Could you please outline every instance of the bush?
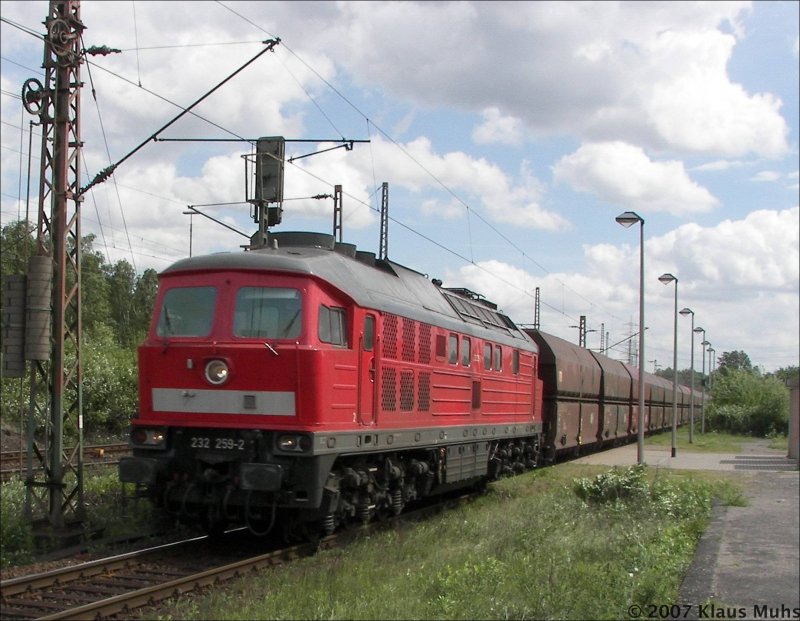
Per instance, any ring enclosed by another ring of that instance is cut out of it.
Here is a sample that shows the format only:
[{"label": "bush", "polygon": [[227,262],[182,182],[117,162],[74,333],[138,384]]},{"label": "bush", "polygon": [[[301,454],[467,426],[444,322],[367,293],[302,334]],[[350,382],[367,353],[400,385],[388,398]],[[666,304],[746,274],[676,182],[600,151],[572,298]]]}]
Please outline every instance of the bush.
[{"label": "bush", "polygon": [[707,429],[764,437],[788,433],[789,403],[789,392],[785,385],[774,377],[763,377],[751,371],[739,369],[728,369],[715,375],[711,399],[706,415]]},{"label": "bush", "polygon": [[728,404],[713,407],[709,407],[706,417],[706,425],[708,430],[729,432],[734,434],[745,435],[751,435],[751,425],[755,415],[755,408],[751,406]]},{"label": "bush", "polygon": [[[82,384],[83,412],[86,432],[91,435],[117,435],[126,429],[138,406],[136,353],[118,345],[109,328],[101,326],[92,337],[86,337],[83,349],[83,380]],[[8,425],[27,420],[30,395],[30,374],[21,380],[5,378],[0,383],[0,396],[2,400],[1,418]],[[47,395],[43,393],[38,396],[42,401],[36,422],[37,435],[44,430],[47,422],[40,413],[50,411],[46,402]],[[74,387],[68,385],[64,403],[72,403],[76,400]],[[75,427],[66,426],[64,431],[66,439],[74,442]]]},{"label": "bush", "polygon": [[5,567],[30,561],[32,557],[33,545],[33,533],[31,523],[24,515],[25,497],[26,491],[24,482],[20,478],[15,478],[2,484],[0,495],[0,512],[2,516],[0,523],[0,566]]},{"label": "bush", "polygon": [[83,408],[87,431],[94,433],[105,431],[112,433],[119,433],[125,430],[131,417],[137,409],[137,369],[135,353],[117,345],[112,335],[108,333],[95,336],[84,350]]},{"label": "bush", "polygon": [[649,491],[649,487],[646,477],[646,467],[643,463],[623,469],[615,468],[605,473],[598,475],[593,479],[581,478],[573,481],[573,489],[580,498],[587,502],[603,503],[632,498],[642,499],[646,497]]}]

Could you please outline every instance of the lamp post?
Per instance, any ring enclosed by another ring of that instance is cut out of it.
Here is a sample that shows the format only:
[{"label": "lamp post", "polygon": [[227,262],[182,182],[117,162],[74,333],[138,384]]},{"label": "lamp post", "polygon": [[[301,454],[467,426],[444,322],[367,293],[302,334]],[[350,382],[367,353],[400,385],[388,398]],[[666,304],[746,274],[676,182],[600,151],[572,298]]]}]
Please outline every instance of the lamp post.
[{"label": "lamp post", "polygon": [[192,253],[193,221],[193,217],[196,212],[194,211],[184,211],[183,214],[186,215],[190,215],[190,224],[189,231],[190,235],[189,252],[189,257],[192,257]]},{"label": "lamp post", "polygon": [[690,366],[690,371],[691,377],[690,382],[691,386],[690,403],[690,416],[689,439],[689,444],[693,443],[694,411],[694,331],[694,311],[693,311],[687,307],[680,311],[680,314],[685,316],[691,314],[692,323],[691,326],[691,343]]},{"label": "lamp post", "polygon": [[645,343],[644,314],[644,241],[643,231],[644,219],[634,212],[627,211],[614,218],[620,224],[627,229],[638,222],[640,226],[640,277],[639,306],[639,357],[638,424],[637,444],[638,464],[644,464],[644,405]]},{"label": "lamp post", "polygon": [[705,385],[705,360],[706,348],[712,345],[705,338],[705,331],[701,328],[694,331],[703,333],[703,340],[701,341],[702,353],[701,387],[701,434],[704,434],[705,430],[704,411]]},{"label": "lamp post", "polygon": [[659,281],[666,285],[672,282],[675,282],[674,309],[674,327],[673,350],[673,379],[672,396],[673,402],[672,417],[671,457],[676,457],[677,410],[677,383],[678,379],[677,364],[677,337],[678,315],[678,278],[670,273],[665,273],[659,277]]},{"label": "lamp post", "polygon": [[709,354],[709,390],[711,390],[713,383],[713,374],[716,368],[716,360],[715,349],[710,346],[708,350]]}]

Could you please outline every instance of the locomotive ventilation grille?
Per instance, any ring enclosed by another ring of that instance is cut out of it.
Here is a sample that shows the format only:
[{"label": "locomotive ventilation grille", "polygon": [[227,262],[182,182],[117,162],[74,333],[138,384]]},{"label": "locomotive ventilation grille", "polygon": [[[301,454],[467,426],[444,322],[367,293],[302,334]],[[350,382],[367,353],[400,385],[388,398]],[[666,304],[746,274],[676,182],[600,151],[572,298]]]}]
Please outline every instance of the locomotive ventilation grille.
[{"label": "locomotive ventilation grille", "polygon": [[383,337],[382,354],[387,363],[383,365],[381,376],[381,408],[385,411],[390,412],[399,410],[403,412],[420,411],[430,411],[431,403],[431,373],[405,368],[401,369],[387,362],[392,361],[411,363],[429,364],[432,359],[432,327],[427,324],[385,313],[383,317]]}]

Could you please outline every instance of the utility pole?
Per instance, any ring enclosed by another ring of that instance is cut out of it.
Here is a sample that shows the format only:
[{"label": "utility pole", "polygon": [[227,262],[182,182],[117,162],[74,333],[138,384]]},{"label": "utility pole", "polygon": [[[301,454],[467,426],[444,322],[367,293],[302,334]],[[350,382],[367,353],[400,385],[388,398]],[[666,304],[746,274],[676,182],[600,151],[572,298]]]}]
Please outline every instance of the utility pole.
[{"label": "utility pole", "polygon": [[[52,527],[62,529],[68,521],[81,521],[84,516],[83,485],[83,462],[81,278],[80,179],[81,142],[80,133],[80,66],[83,61],[81,38],[84,26],[80,21],[80,0],[50,0],[47,18],[44,55],[45,85],[32,77],[23,85],[22,100],[27,111],[39,117],[42,139],[37,234],[37,254],[32,260],[29,275],[26,339],[26,359],[30,360],[31,388],[27,441],[26,514],[33,520],[44,511]],[[41,449],[35,439],[36,425],[45,424],[45,447]],[[52,333],[42,329],[43,319],[50,312]],[[64,446],[65,432],[75,448],[67,452]]]},{"label": "utility pole", "polygon": [[333,227],[333,233],[335,241],[342,242],[343,229],[342,218],[343,209],[342,200],[342,185],[334,185],[334,204]]},{"label": "utility pole", "polygon": [[594,332],[597,330],[591,329],[587,330],[586,325],[586,315],[581,315],[579,319],[579,326],[569,326],[572,328],[579,328],[579,346],[585,349],[586,345],[586,336],[587,332]]},{"label": "utility pole", "polygon": [[378,258],[382,260],[388,259],[388,210],[389,206],[388,189],[388,182],[382,182],[382,193],[380,215],[380,227],[379,250]]}]

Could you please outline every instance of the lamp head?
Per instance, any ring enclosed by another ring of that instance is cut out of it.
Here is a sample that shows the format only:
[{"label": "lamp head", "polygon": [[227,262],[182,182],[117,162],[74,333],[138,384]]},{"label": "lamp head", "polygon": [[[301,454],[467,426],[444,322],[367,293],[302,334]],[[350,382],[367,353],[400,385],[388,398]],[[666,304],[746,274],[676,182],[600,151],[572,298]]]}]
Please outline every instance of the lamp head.
[{"label": "lamp head", "polygon": [[701,327],[696,327],[694,330],[694,332],[699,333],[705,333],[705,330]]},{"label": "lamp head", "polygon": [[676,282],[678,281],[677,277],[676,277],[670,273],[666,273],[659,276],[658,280],[664,284],[668,284],[672,282]]},{"label": "lamp head", "polygon": [[687,307],[683,309],[678,313],[685,316],[690,314],[694,315],[694,311],[693,311]]},{"label": "lamp head", "polygon": [[636,212],[628,211],[621,214],[614,219],[624,227],[627,228],[638,222],[644,223],[644,221]]}]

